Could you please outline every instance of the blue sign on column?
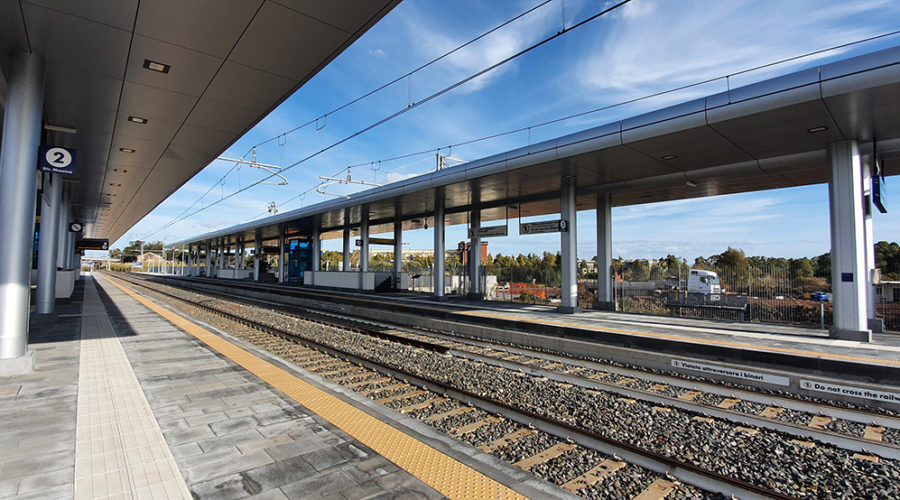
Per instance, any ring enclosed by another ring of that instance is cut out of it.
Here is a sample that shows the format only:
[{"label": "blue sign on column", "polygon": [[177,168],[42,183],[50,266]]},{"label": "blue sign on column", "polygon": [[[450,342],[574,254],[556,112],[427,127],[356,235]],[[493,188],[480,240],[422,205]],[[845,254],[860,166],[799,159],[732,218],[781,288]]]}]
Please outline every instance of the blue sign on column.
[{"label": "blue sign on column", "polygon": [[46,145],[40,147],[39,158],[40,171],[68,175],[74,175],[75,167],[76,150],[68,148]]}]

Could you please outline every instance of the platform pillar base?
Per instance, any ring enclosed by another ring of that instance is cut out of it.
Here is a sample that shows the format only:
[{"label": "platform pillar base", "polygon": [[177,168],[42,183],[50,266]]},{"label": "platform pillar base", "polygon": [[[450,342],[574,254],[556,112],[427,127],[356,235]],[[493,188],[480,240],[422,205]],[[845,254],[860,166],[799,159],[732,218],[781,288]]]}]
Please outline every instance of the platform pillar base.
[{"label": "platform pillar base", "polygon": [[881,318],[869,318],[867,325],[868,329],[873,333],[884,333],[884,320]]},{"label": "platform pillar base", "polygon": [[484,300],[484,296],[485,297],[483,293],[468,293],[467,295],[467,299],[474,300]]},{"label": "platform pillar base", "polygon": [[584,310],[580,307],[562,306],[558,306],[556,310],[560,313],[565,314],[571,314],[580,313]]},{"label": "platform pillar base", "polygon": [[24,375],[31,373],[33,371],[35,364],[35,351],[29,350],[23,356],[12,358],[8,358],[0,359],[0,377],[6,377]]},{"label": "platform pillar base", "polygon": [[603,311],[616,311],[616,303],[613,301],[594,301],[592,305],[593,309]]},{"label": "platform pillar base", "polygon": [[842,340],[846,340],[866,342],[871,342],[872,330],[853,330],[834,328],[829,329],[829,338]]}]

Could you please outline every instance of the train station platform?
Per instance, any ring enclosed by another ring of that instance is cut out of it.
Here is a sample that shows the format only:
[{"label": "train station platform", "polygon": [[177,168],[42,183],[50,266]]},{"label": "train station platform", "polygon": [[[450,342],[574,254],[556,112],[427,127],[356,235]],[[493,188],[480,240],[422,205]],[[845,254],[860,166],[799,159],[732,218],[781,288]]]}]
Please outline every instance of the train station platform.
[{"label": "train station platform", "polygon": [[359,395],[350,392],[207,325],[193,322],[101,277],[84,276],[71,299],[59,302],[54,315],[32,315],[30,346],[36,353],[36,368],[31,374],[0,379],[0,498],[261,498],[477,498],[566,497],[563,491]]},{"label": "train station platform", "polygon": [[[871,343],[829,338],[827,330],[756,323],[693,319],[587,310],[577,314],[559,314],[553,307],[502,302],[477,301],[453,297],[437,302],[430,295],[410,292],[369,293],[272,284],[175,277],[190,280],[194,286],[220,290],[224,282],[234,294],[237,288],[250,296],[275,296],[284,302],[320,307],[331,311],[424,328],[447,329],[460,333],[499,341],[515,346],[555,350],[657,370],[663,370],[715,380],[796,393],[813,397],[826,397],[867,404],[875,402],[900,409],[900,392],[870,400],[857,398],[853,392],[900,386],[900,334],[873,334]],[[836,388],[835,383],[850,381],[857,385]]]}]

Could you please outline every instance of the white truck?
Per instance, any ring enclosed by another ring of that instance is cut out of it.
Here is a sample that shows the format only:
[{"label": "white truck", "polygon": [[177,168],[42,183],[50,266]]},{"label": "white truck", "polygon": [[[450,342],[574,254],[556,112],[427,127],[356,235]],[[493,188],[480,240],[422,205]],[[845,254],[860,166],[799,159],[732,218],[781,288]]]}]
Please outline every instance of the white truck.
[{"label": "white truck", "polygon": [[688,277],[687,290],[689,294],[698,293],[706,295],[721,293],[721,285],[717,273],[712,271],[700,270],[691,270]]}]

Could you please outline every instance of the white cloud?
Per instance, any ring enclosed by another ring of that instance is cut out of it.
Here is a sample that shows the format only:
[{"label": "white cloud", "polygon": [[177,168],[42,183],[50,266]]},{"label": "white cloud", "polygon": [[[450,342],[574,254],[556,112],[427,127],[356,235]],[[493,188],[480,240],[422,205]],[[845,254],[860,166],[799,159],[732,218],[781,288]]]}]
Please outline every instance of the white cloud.
[{"label": "white cloud", "polygon": [[[889,3],[882,1],[830,4],[827,10],[818,2],[739,2],[663,2],[652,0],[639,0],[628,4],[614,23],[606,23],[592,50],[585,53],[572,75],[583,89],[591,89],[607,100],[610,93],[619,96],[636,96],[720,76],[834,44],[847,42],[880,32],[876,22],[865,26],[844,24],[845,17],[868,11],[878,19],[890,14],[881,10]],[[758,80],[767,76],[763,73],[741,77],[748,80]],[[793,66],[786,65],[772,69],[779,73],[789,71]],[[793,64],[809,64],[814,58]]]},{"label": "white cloud", "polygon": [[[416,94],[421,98],[431,90],[444,87],[480,71],[515,54],[547,34],[557,22],[554,6],[550,4],[466,47],[452,54],[424,72],[414,75],[411,82],[414,92],[420,88],[424,88],[424,94],[421,90]],[[412,47],[428,61],[446,53],[473,38],[475,33],[480,33],[499,23],[498,21],[482,22],[478,30],[467,29],[465,34],[458,34],[451,29],[441,29],[445,24],[421,13],[410,10],[405,12],[403,25]],[[511,61],[477,78],[460,88],[457,92],[471,93],[485,88],[504,74],[515,71],[516,61]]]}]

